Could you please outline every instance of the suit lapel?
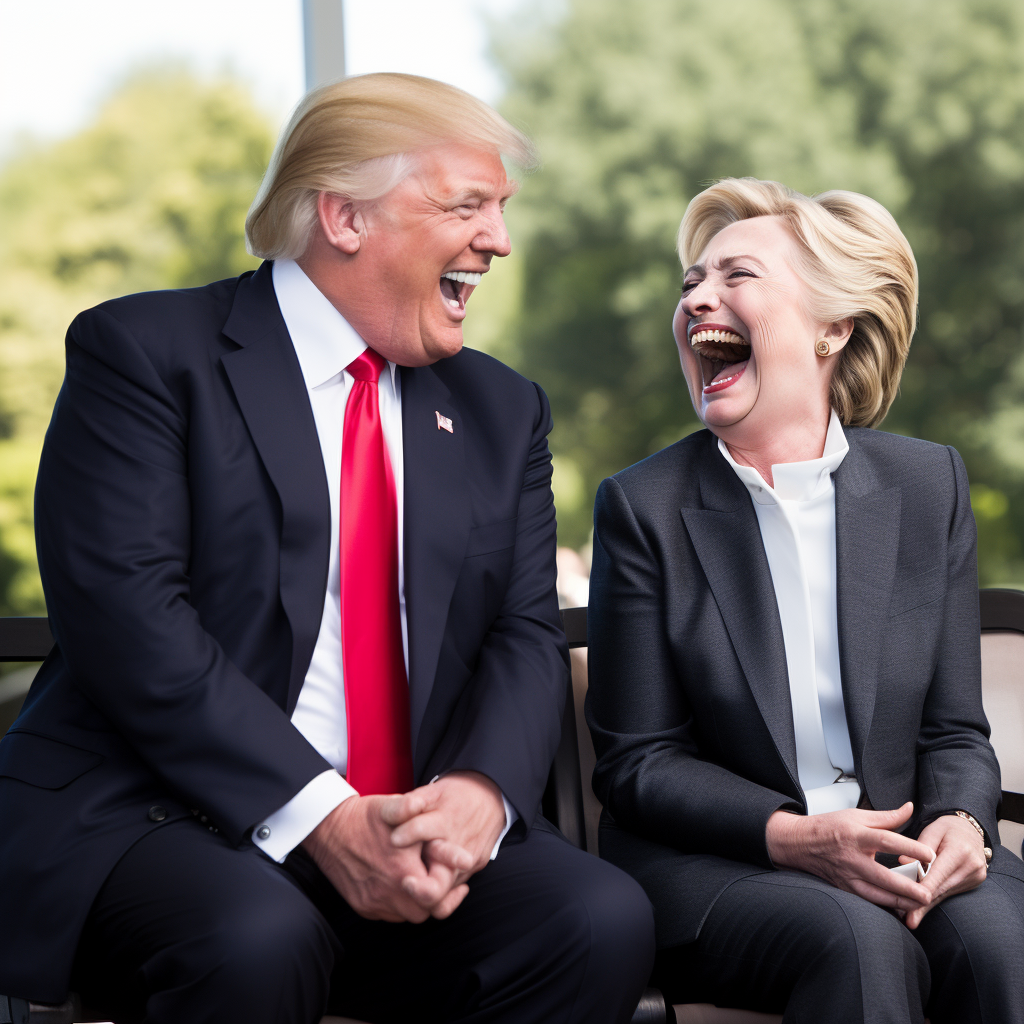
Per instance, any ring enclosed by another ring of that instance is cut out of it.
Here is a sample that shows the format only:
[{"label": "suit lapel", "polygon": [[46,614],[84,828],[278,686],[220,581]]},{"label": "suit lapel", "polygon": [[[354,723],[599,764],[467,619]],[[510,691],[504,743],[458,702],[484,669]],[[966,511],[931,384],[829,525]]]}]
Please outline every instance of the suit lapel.
[{"label": "suit lapel", "polygon": [[293,642],[286,711],[291,714],[313,653],[322,618],[330,549],[330,503],[321,449],[304,379],[274,293],[270,263],[264,263],[253,276],[240,284],[224,333],[241,347],[221,359],[253,442],[281,502],[280,597],[291,628]]},{"label": "suit lapel", "polygon": [[[431,744],[418,744],[419,732],[432,689],[450,602],[464,557],[470,532],[471,511],[465,471],[463,424],[449,392],[431,367],[401,368],[404,463],[404,567],[409,646],[411,722],[415,773],[419,776]],[[437,412],[451,420],[452,432],[438,427]]]},{"label": "suit lapel", "polygon": [[700,478],[702,508],[684,507],[680,512],[711,589],[747,681],[779,754],[799,792],[794,729],[783,634],[770,570],[761,539],[759,525],[748,492],[718,450],[713,436],[709,443],[715,445],[710,460],[703,461]]},{"label": "suit lapel", "polygon": [[836,518],[837,602],[840,659],[843,693],[857,769],[868,737],[876,694],[879,654],[895,576],[900,526],[900,491],[898,487],[881,488],[858,442],[856,433],[847,433],[850,450],[834,475]]}]

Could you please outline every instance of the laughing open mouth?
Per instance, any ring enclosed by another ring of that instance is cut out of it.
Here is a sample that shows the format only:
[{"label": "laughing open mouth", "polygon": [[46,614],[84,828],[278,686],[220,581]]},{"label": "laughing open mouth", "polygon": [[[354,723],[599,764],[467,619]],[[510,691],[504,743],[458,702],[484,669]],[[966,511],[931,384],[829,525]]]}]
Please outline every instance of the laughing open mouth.
[{"label": "laughing open mouth", "polygon": [[708,394],[723,390],[736,382],[745,370],[751,351],[750,343],[734,332],[724,327],[697,324],[691,329],[689,339],[691,348],[698,357],[702,373],[703,393]]},{"label": "laughing open mouth", "polygon": [[451,308],[463,311],[469,298],[476,286],[480,284],[482,277],[482,273],[462,271],[451,271],[442,275],[440,279],[440,288],[443,299]]}]

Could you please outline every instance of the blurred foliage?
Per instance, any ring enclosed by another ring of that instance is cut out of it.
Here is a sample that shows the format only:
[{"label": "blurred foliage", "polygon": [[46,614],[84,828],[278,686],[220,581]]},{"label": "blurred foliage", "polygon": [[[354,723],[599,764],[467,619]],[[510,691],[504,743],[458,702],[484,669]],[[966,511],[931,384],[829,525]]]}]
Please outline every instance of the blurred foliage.
[{"label": "blurred foliage", "polygon": [[129,79],[107,102],[92,125],[72,138],[48,145],[26,145],[0,171],[0,614],[31,614],[43,611],[32,538],[32,490],[42,437],[63,373],[63,336],[71,320],[81,310],[113,296],[151,288],[186,287],[237,274],[257,264],[244,249],[243,220],[271,153],[273,129],[242,86],[227,80],[200,81],[183,69],[164,68]]},{"label": "blurred foliage", "polygon": [[504,323],[503,344],[495,350],[543,385],[552,399],[561,542],[578,546],[588,536],[593,495],[600,479],[670,443],[698,426],[683,383],[669,326],[681,279],[673,239],[686,204],[706,183],[725,175],[776,178],[806,193],[844,187],[868,193],[892,210],[914,247],[921,270],[920,324],[898,399],[883,428],[954,445],[963,453],[973,482],[983,580],[990,583],[1024,579],[1024,351],[1024,6],[1014,0],[740,0],[726,5],[690,0],[565,0],[554,17],[543,9],[500,26],[493,44],[509,88],[502,110],[536,138],[544,165],[510,207],[511,230],[518,246],[520,302]]}]

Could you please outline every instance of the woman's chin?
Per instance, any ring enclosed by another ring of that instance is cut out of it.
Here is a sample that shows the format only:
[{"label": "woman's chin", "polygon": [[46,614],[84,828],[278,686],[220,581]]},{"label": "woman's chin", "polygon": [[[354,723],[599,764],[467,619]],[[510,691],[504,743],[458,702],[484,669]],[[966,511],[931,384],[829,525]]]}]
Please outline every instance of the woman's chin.
[{"label": "woman's chin", "polygon": [[743,393],[731,394],[727,392],[718,392],[717,394],[702,396],[702,412],[701,419],[708,428],[726,428],[735,424],[748,415],[754,403],[754,397],[744,395]]}]

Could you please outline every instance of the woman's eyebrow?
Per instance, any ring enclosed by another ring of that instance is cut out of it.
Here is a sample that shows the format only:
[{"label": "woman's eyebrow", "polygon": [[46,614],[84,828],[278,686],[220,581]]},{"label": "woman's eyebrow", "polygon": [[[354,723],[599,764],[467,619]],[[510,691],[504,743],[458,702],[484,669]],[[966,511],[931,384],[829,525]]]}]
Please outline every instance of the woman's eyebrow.
[{"label": "woman's eyebrow", "polygon": [[684,278],[688,276],[692,273],[695,273],[701,276],[702,278],[706,276],[706,271],[703,264],[695,264],[684,270]]},{"label": "woman's eyebrow", "polygon": [[761,270],[766,272],[768,268],[760,259],[750,254],[738,254],[721,257],[715,261],[718,267],[723,268],[739,262],[750,262],[756,264]]}]

